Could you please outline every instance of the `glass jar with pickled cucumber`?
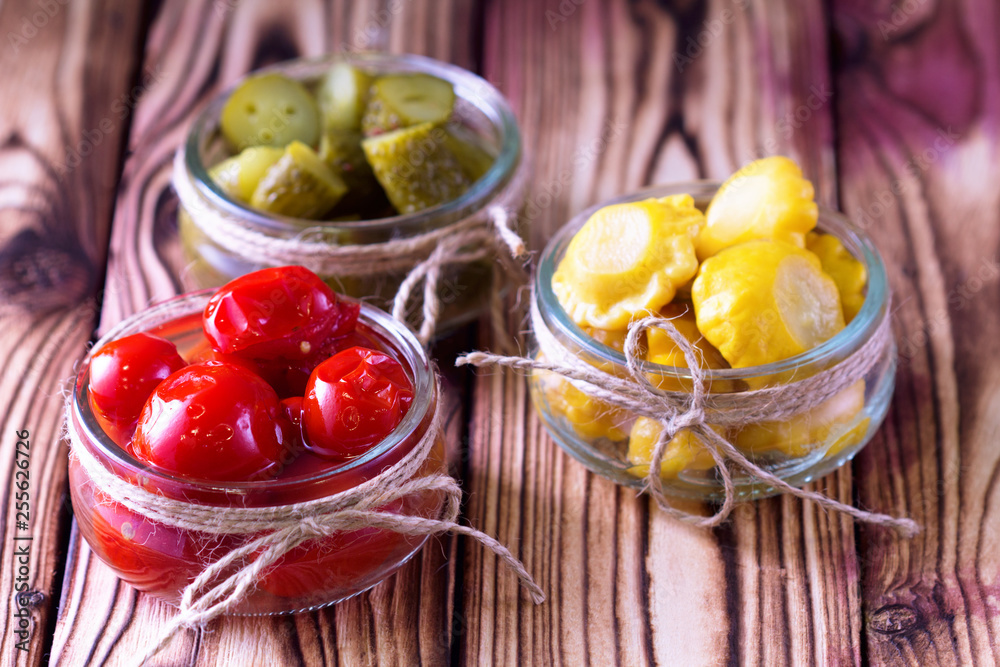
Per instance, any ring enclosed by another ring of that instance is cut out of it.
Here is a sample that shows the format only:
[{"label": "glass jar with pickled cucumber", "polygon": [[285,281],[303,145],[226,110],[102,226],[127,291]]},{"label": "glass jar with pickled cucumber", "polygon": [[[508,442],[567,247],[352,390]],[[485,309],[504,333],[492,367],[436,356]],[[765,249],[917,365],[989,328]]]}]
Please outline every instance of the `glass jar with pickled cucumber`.
[{"label": "glass jar with pickled cucumber", "polygon": [[[320,59],[290,61],[256,72],[213,100],[194,122],[175,163],[174,184],[180,198],[179,233],[187,265],[182,277],[188,288],[216,287],[240,275],[272,265],[301,264],[319,273],[336,290],[386,309],[412,267],[432,252],[435,232],[445,239],[454,225],[464,229],[483,223],[499,208],[511,219],[524,200],[520,131],[505,98],[485,80],[456,66],[413,55],[341,54]],[[474,318],[487,305],[496,263],[485,252],[477,257],[445,264],[437,280],[438,332]],[[416,289],[406,311],[420,314],[423,289]],[[407,249],[407,241],[419,241],[420,249]]]},{"label": "glass jar with pickled cucumber", "polygon": [[[812,377],[849,359],[876,336],[889,314],[889,293],[883,260],[867,236],[841,214],[814,205],[812,189],[796,169],[776,159],[754,166],[763,182],[757,184],[746,174],[723,185],[702,181],[655,187],[594,206],[572,219],[552,238],[543,253],[533,285],[535,340],[545,338],[594,368],[620,378],[631,378],[623,351],[627,329],[647,314],[668,318],[695,350],[708,394],[720,398]],[[822,402],[785,419],[722,427],[707,423],[757,466],[798,487],[845,464],[869,441],[886,415],[894,386],[896,349],[890,338],[879,351],[867,371]],[[652,450],[662,428],[659,422],[592,397],[583,383],[537,368],[530,376],[531,397],[551,435],[563,449],[594,472],[635,489],[645,488]],[[726,489],[709,449],[689,431],[681,429],[665,446],[660,472],[665,494],[699,500],[722,500]],[[640,368],[656,391],[691,393],[691,371],[677,344],[659,329],[647,329],[640,341]],[[737,497],[746,499],[774,494],[776,489],[732,467]],[[752,219],[757,206],[769,210],[769,219]]]}]

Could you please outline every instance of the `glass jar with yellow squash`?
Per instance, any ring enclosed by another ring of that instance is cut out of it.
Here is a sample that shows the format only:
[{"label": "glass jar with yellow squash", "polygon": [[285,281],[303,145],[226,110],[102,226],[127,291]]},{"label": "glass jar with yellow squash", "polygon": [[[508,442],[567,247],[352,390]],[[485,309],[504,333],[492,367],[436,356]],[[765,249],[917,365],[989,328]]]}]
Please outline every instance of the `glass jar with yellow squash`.
[{"label": "glass jar with yellow squash", "polygon": [[[667,318],[693,346],[708,393],[740,399],[740,394],[808,378],[840,364],[870,341],[888,315],[889,296],[884,263],[867,236],[840,214],[816,206],[811,186],[791,159],[775,157],[753,163],[724,183],[695,182],[656,187],[584,210],[553,237],[543,253],[533,288],[534,326],[564,352],[618,378],[630,378],[623,349],[629,326],[649,314]],[[802,485],[846,463],[867,443],[885,417],[895,380],[895,345],[889,343],[862,376],[805,411],[780,420],[711,427],[754,463],[792,485]],[[533,370],[530,383],[532,399],[556,443],[595,472],[629,486],[643,488],[661,423],[594,397],[585,383],[543,370]],[[666,494],[704,500],[722,499],[724,488],[715,459],[695,434],[682,429],[667,443],[659,472]],[[640,337],[642,371],[656,391],[691,393],[693,380],[684,355],[667,333],[651,327]],[[776,489],[736,470],[736,492],[741,499],[771,495]]]}]

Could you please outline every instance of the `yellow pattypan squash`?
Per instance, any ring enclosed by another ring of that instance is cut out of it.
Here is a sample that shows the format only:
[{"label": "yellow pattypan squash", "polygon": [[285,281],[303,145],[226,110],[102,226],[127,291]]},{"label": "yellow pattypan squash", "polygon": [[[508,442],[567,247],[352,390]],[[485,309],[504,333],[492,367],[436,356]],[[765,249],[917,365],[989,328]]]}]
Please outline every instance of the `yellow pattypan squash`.
[{"label": "yellow pattypan squash", "polygon": [[703,262],[692,288],[692,296],[698,329],[735,369],[775,362],[805,352],[830,338],[845,326],[837,287],[832,279],[823,272],[818,258],[812,253],[781,241],[761,240],[749,242],[728,248]]},{"label": "yellow pattypan squash", "polygon": [[867,433],[868,418],[858,419],[864,408],[865,381],[862,379],[841,392],[803,414],[795,415],[782,422],[759,422],[742,427],[734,436],[733,443],[749,455],[758,455],[777,451],[789,457],[800,457],[808,454],[816,448],[827,447],[829,456],[859,441]]},{"label": "yellow pattypan squash", "polygon": [[844,315],[845,323],[849,323],[858,313],[865,299],[865,292],[867,281],[867,274],[864,265],[850,254],[837,237],[829,234],[811,232],[806,239],[806,248],[818,257],[824,270],[834,280],[840,294]]},{"label": "yellow pattypan squash", "polygon": [[785,241],[804,248],[805,234],[815,227],[818,215],[813,186],[803,175],[797,164],[787,157],[775,156],[754,161],[737,172],[723,184],[713,198],[706,212],[706,222],[696,241],[697,256],[703,260],[716,254],[725,248],[751,240],[767,238]]},{"label": "yellow pattypan squash", "polygon": [[[661,479],[673,479],[683,471],[702,471],[712,469],[716,463],[699,438],[690,431],[685,429],[678,432],[666,446],[661,465]],[[644,417],[638,417],[632,427],[629,437],[627,460],[634,465],[628,469],[630,473],[638,477],[644,477],[648,474],[654,446],[662,428],[660,422]],[[717,432],[722,433],[720,427],[712,426]]]},{"label": "yellow pattypan squash", "polygon": [[553,276],[552,288],[561,304],[573,321],[582,326],[613,330],[625,329],[631,319],[653,313],[673,298],[678,286],[685,284],[696,274],[698,266],[693,242],[704,223],[704,216],[694,205],[694,199],[688,195],[675,195],[670,197],[606,206],[594,213],[570,242],[563,258]]},{"label": "yellow pattypan squash", "polygon": [[627,411],[594,398],[579,389],[567,380],[553,374],[548,378],[549,382],[545,395],[552,413],[564,417],[578,435],[587,440],[603,438],[616,442],[624,440],[628,435],[624,429],[631,416]]},{"label": "yellow pattypan squash", "polygon": [[[693,304],[671,303],[661,309],[660,315],[670,320],[679,333],[687,339],[694,346],[702,361],[702,368],[713,369],[722,369],[730,367],[721,354],[705,338],[697,328]],[[680,368],[687,368],[688,364],[682,351],[664,330],[657,328],[650,328],[646,330],[647,342],[647,360],[652,363]],[[690,391],[690,381],[664,374],[650,377],[651,381],[661,389],[668,391]]]}]

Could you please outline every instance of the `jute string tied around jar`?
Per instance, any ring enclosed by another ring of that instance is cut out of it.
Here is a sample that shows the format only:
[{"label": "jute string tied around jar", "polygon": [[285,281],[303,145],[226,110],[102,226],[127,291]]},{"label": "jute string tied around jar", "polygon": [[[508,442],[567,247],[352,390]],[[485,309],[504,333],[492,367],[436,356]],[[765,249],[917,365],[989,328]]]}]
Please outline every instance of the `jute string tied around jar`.
[{"label": "jute string tied around jar", "polygon": [[[661,429],[654,446],[644,489],[651,495],[662,510],[684,521],[703,527],[715,527],[727,519],[736,501],[734,469],[759,482],[869,524],[891,527],[907,538],[915,535],[920,529],[914,520],[859,509],[816,492],[795,487],[755,463],[726,438],[709,426],[734,427],[765,421],[779,421],[809,411],[862,379],[878,362],[893,341],[887,313],[872,336],[858,350],[834,366],[804,379],[771,387],[734,393],[709,393],[706,388],[706,375],[697,349],[665,318],[647,317],[633,323],[626,338],[624,349],[628,378],[623,378],[590,365],[565,347],[548,328],[532,298],[531,319],[540,354],[535,358],[497,355],[474,351],[457,359],[456,365],[499,366],[532,371],[548,371],[559,375],[593,398],[659,422]],[[724,498],[716,513],[708,517],[696,516],[673,507],[666,500],[659,472],[668,443],[683,428],[692,432],[711,454],[723,483]],[[652,385],[643,366],[640,338],[649,327],[663,330],[681,350],[690,370],[692,390],[688,392],[666,391]]]},{"label": "jute string tied around jar", "polygon": [[[190,531],[214,535],[256,536],[206,567],[183,591],[178,614],[173,618],[139,664],[159,653],[180,630],[199,628],[231,610],[248,596],[266,571],[297,545],[341,532],[373,527],[405,535],[427,535],[455,533],[473,538],[492,551],[514,571],[537,605],[546,597],[519,560],[497,540],[473,528],[458,523],[462,493],[457,481],[445,473],[417,476],[442,429],[440,404],[426,433],[402,459],[361,484],[331,496],[287,505],[264,507],[224,507],[204,505],[168,497],[125,480],[106,468],[84,443],[71,414],[66,414],[71,456],[77,459],[94,485],[109,498],[152,521]],[[409,495],[433,492],[443,493],[446,503],[439,519],[402,515],[378,509]]]},{"label": "jute string tied around jar", "polygon": [[450,224],[409,237],[368,244],[338,244],[328,229],[319,222],[287,238],[262,233],[238,217],[212,206],[198,190],[186,168],[185,149],[181,147],[175,155],[172,182],[180,202],[192,221],[207,238],[220,247],[255,264],[272,267],[294,264],[303,266],[322,276],[355,277],[378,277],[406,271],[406,275],[393,299],[392,315],[403,322],[412,298],[422,282],[422,310],[418,338],[424,346],[434,336],[441,310],[441,300],[438,289],[442,272],[446,267],[474,263],[493,257],[493,294],[490,305],[494,328],[501,332],[503,309],[498,294],[499,283],[505,275],[523,279],[523,270],[515,260],[526,256],[525,244],[514,229],[516,213],[525,193],[528,169],[522,167],[485,208]]}]

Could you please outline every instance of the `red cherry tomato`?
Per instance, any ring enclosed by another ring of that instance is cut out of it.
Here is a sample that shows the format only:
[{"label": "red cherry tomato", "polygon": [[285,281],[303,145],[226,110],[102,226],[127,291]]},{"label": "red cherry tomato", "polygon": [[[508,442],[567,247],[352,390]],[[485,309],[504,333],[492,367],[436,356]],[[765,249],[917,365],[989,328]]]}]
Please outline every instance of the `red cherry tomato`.
[{"label": "red cherry tomato", "polygon": [[236,354],[228,354],[219,352],[213,349],[206,340],[204,343],[194,350],[188,353],[188,357],[191,363],[198,363],[208,361],[214,361],[233,364],[241,366],[258,375],[263,375],[259,364],[252,359],[240,356]]},{"label": "red cherry tomato", "polygon": [[[269,382],[281,398],[300,397],[304,395],[309,378],[318,365],[335,354],[351,347],[360,346],[373,348],[378,345],[375,341],[356,330],[342,336],[328,338],[310,357],[299,360],[280,359],[256,360],[257,372]],[[234,359],[237,355],[223,355]]]},{"label": "red cherry tomato", "polygon": [[281,405],[285,415],[294,427],[301,429],[303,412],[303,397],[299,396],[294,396],[282,400]]},{"label": "red cherry tomato", "polygon": [[86,507],[88,511],[78,511],[75,516],[80,529],[98,557],[111,567],[118,576],[137,589],[178,601],[180,591],[210,564],[239,545],[239,538],[228,535],[218,536],[179,528],[155,522],[115,501],[104,493],[83,483],[76,491],[80,496],[80,507]]},{"label": "red cherry tomato", "polygon": [[161,594],[171,594],[186,585],[192,578],[191,554],[186,553],[187,540],[183,530],[170,526],[156,524],[95,490],[92,512],[78,512],[77,519],[81,530],[99,558],[113,568],[118,576],[140,590]]},{"label": "red cherry tomato", "polygon": [[[374,585],[384,573],[384,568],[416,546],[423,537],[409,536],[374,528],[364,528],[356,531],[335,534],[297,546],[282,557],[262,575],[259,587],[279,597],[292,598],[313,594],[317,591],[327,591],[334,593],[363,585],[368,581]],[[383,507],[380,511],[393,511],[394,507]]]},{"label": "red cherry tomato", "polygon": [[413,395],[412,384],[399,363],[385,353],[361,347],[353,347],[338,353],[316,367],[309,379],[304,399],[303,423],[307,449],[320,456],[333,457],[347,457],[359,455],[384,438],[399,424],[411,404]]},{"label": "red cherry tomato", "polygon": [[230,481],[268,478],[279,471],[284,450],[293,440],[289,434],[290,429],[275,392],[263,379],[241,366],[217,361],[207,361],[185,367],[162,382],[150,397],[142,411],[133,444],[136,457],[145,462],[179,475],[202,479]]},{"label": "red cherry tomato", "polygon": [[186,365],[174,344],[166,339],[147,333],[138,333],[112,341],[100,349],[91,360],[88,399],[93,410],[107,432],[119,445],[126,446],[133,434],[141,411],[146,400],[161,381]]},{"label": "red cherry tomato", "polygon": [[204,312],[203,323],[205,334],[218,352],[260,359],[306,359],[313,355],[327,338],[344,335],[354,329],[360,308],[358,304],[339,301],[331,288],[312,272],[300,266],[288,266],[261,270],[239,277],[221,288],[209,301]]}]

